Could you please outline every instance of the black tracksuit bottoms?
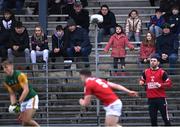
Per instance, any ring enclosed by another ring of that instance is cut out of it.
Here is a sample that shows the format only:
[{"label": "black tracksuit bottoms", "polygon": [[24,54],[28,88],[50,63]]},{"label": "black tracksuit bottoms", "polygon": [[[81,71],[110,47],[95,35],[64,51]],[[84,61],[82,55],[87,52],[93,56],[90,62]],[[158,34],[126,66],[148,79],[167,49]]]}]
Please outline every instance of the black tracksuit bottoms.
[{"label": "black tracksuit bottoms", "polygon": [[158,110],[159,110],[161,114],[165,124],[165,126],[169,126],[171,125],[170,120],[168,114],[168,110],[166,98],[149,98],[148,101],[149,109],[149,113],[151,121],[151,125],[153,126],[157,126],[158,125],[157,122]]}]

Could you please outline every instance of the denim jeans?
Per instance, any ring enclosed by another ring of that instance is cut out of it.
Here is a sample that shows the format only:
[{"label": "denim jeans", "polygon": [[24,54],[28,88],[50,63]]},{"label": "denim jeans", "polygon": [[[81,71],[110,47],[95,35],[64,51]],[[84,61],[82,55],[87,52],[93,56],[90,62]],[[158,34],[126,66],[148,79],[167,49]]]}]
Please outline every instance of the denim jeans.
[{"label": "denim jeans", "polygon": [[[18,51],[13,51],[10,47],[8,50],[8,59],[12,61],[14,60],[14,55],[15,57],[16,52],[20,52]],[[28,48],[25,48],[27,49],[23,49],[25,50],[21,52],[24,52],[25,56],[25,60],[28,65],[30,62],[30,52]]]},{"label": "denim jeans", "polygon": [[135,38],[133,40],[136,42],[140,42],[140,34],[135,32],[129,32],[128,34],[128,38],[130,41],[133,36]]},{"label": "denim jeans", "polygon": [[89,60],[88,56],[90,55],[92,47],[90,46],[82,48],[81,49],[80,53],[76,53],[73,46],[73,48],[67,48],[67,54],[69,58],[73,60],[74,57],[82,57],[83,58],[83,62],[89,62]]},{"label": "denim jeans", "polygon": [[115,33],[115,28],[113,27],[109,29],[100,28],[98,34],[98,39],[97,37],[98,43],[99,43],[103,41],[103,36],[107,34],[110,34],[111,35]]},{"label": "denim jeans", "polygon": [[149,30],[153,33],[154,33],[155,36],[158,37],[162,34],[162,28],[161,28],[158,26],[150,26]]}]

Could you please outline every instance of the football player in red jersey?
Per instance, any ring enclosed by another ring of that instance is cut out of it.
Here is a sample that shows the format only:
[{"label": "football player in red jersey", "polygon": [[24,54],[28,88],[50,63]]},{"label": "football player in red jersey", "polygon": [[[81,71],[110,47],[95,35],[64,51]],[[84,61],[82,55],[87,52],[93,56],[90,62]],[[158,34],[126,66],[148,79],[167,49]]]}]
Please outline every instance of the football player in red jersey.
[{"label": "football player in red jersey", "polygon": [[146,94],[148,99],[149,111],[150,116],[151,120],[151,125],[153,126],[157,126],[157,116],[158,110],[159,110],[161,114],[163,119],[166,126],[170,126],[171,125],[170,122],[167,109],[167,105],[165,89],[168,88],[170,88],[172,85],[172,83],[166,72],[163,69],[159,68],[159,60],[154,55],[150,60],[150,68],[149,68],[144,71],[142,76],[139,82],[139,84],[146,87]]},{"label": "football player in red jersey", "polygon": [[107,127],[111,126],[115,127],[118,126],[119,117],[121,114],[122,107],[122,103],[120,99],[118,97],[113,91],[112,89],[121,90],[126,92],[131,96],[138,96],[138,93],[134,91],[132,91],[126,88],[121,85],[110,82],[107,81],[99,78],[93,77],[91,76],[91,72],[88,70],[81,70],[80,73],[80,77],[82,81],[84,84],[84,95],[85,93],[83,100],[82,97],[79,101],[80,105],[83,106],[87,106],[90,104],[92,96],[94,95],[95,96],[103,103],[105,111],[106,111],[105,124]]}]

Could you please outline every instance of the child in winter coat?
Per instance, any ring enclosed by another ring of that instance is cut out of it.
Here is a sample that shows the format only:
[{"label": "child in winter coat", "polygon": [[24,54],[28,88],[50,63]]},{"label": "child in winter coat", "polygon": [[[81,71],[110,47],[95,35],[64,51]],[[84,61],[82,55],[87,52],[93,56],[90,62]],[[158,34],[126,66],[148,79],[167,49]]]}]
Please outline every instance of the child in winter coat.
[{"label": "child in winter coat", "polygon": [[118,69],[118,61],[120,60],[122,70],[123,69],[125,69],[125,65],[126,49],[125,51],[126,45],[129,49],[133,50],[134,48],[134,46],[133,45],[129,43],[127,36],[124,34],[122,26],[118,25],[116,26],[116,30],[115,34],[113,34],[110,38],[109,42],[107,44],[104,49],[105,52],[107,53],[112,46],[112,50],[111,55],[112,56],[114,60],[113,59],[114,63],[114,69]]},{"label": "child in winter coat", "polygon": [[133,40],[137,42],[141,41],[140,40],[140,35],[142,24],[142,22],[140,18],[139,19],[138,11],[136,10],[132,10],[129,14],[129,16],[126,21],[125,30],[127,36],[130,41],[133,36],[134,38]]},{"label": "child in winter coat", "polygon": [[144,41],[142,41],[140,48],[140,62],[145,63],[149,62],[149,61],[151,57],[155,52],[155,38],[153,34],[154,33],[148,32],[147,33],[145,37]]}]

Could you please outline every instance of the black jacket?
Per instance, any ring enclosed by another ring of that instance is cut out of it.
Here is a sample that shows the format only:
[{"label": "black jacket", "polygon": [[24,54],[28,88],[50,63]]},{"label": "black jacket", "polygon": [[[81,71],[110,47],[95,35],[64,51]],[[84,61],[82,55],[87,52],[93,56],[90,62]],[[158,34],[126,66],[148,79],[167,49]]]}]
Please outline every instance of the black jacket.
[{"label": "black jacket", "polygon": [[170,25],[175,24],[175,26],[171,28],[171,31],[174,33],[178,34],[180,31],[180,15],[179,14],[177,15],[171,15],[169,18],[169,23]]},{"label": "black jacket", "polygon": [[82,48],[91,46],[88,34],[86,30],[82,28],[76,27],[76,28],[73,32],[69,32],[68,30],[68,47],[70,48],[74,48],[72,47],[78,46],[82,47]]},{"label": "black jacket", "polygon": [[[14,29],[14,25],[15,25],[16,21],[13,15],[9,20],[7,20],[4,17],[1,19],[1,21],[0,21],[0,32],[3,32],[8,30],[9,31],[9,30],[13,30]],[[7,25],[8,24],[8,25]],[[8,27],[7,27],[8,26]]]},{"label": "black jacket", "polygon": [[82,12],[76,13],[74,9],[69,15],[73,20],[74,18],[75,23],[88,31],[89,31],[89,27],[90,23],[89,24],[90,21],[89,16],[89,12],[87,10],[83,9],[80,11]]},{"label": "black jacket", "polygon": [[103,22],[98,24],[99,29],[100,28],[109,29],[112,27],[115,27],[116,25],[116,19],[114,13],[113,14],[110,10],[107,15],[104,16],[105,15],[102,15],[101,11],[97,14],[99,14],[103,16],[103,21]]},{"label": "black jacket", "polygon": [[9,38],[12,31],[13,29],[14,31],[14,26],[16,21],[13,15],[9,20],[5,20],[5,18],[2,18],[0,21],[0,46],[2,46],[8,48],[9,48],[10,42],[9,43],[10,39],[9,41],[10,38]]},{"label": "black jacket", "polygon": [[11,33],[10,40],[10,47],[12,48],[13,45],[18,45],[19,46],[19,50],[22,51],[23,51],[27,48],[29,48],[29,37],[28,33],[26,29],[23,30],[25,31],[21,34],[18,34],[14,29]]},{"label": "black jacket", "polygon": [[31,44],[32,50],[36,50],[36,46],[39,46],[40,47],[40,51],[43,51],[45,49],[49,49],[48,46],[48,40],[46,35],[44,34],[40,37],[42,38],[36,38],[34,34],[31,38]]},{"label": "black jacket", "polygon": [[162,55],[164,53],[168,55],[172,54],[173,53],[178,54],[179,43],[178,39],[176,35],[172,33],[168,33],[170,34],[163,34],[157,38],[156,45],[156,53],[159,53],[157,54]]},{"label": "black jacket", "polygon": [[52,50],[54,50],[56,48],[60,48],[60,50],[66,51],[67,45],[66,41],[65,43],[65,39],[64,34],[62,37],[58,37],[57,33],[55,32],[52,36]]}]

